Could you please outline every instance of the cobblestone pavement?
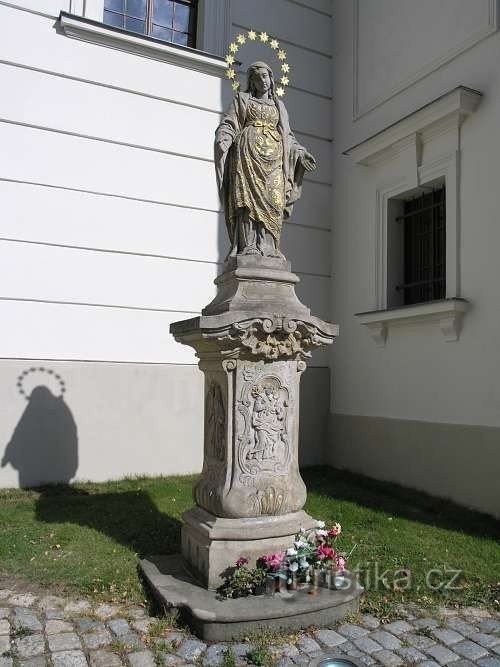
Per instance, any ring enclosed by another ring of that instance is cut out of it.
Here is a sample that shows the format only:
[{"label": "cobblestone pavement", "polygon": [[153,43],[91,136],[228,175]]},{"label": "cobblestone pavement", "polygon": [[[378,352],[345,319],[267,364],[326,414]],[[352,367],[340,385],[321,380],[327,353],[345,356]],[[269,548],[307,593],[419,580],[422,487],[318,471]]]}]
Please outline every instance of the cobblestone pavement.
[{"label": "cobblestone pavement", "polygon": [[[87,600],[70,600],[54,596],[42,596],[0,589],[0,667],[147,667],[189,665],[212,667],[248,664],[247,655],[253,647],[249,642],[208,645],[193,636],[175,628],[169,629],[156,618],[148,616],[146,610],[138,606],[101,604],[93,606]],[[459,611],[442,608],[435,618],[414,607],[401,607],[399,620],[383,625],[376,617],[365,615],[327,629],[319,629],[292,635],[295,641],[269,649],[274,663],[278,667],[305,665],[321,653],[333,651],[358,658],[367,665],[438,667],[442,665],[492,667],[500,667],[500,614],[491,614],[482,609],[466,608]]]}]

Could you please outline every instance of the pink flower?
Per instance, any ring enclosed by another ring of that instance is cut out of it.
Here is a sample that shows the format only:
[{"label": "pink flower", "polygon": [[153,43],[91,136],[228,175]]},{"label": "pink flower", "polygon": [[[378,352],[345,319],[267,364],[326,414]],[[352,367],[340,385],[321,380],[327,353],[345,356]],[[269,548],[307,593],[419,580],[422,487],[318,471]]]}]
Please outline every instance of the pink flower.
[{"label": "pink flower", "polygon": [[279,570],[282,566],[285,555],[283,551],[274,553],[262,556],[259,559],[259,563],[269,570],[274,572]]},{"label": "pink flower", "polygon": [[236,562],[236,567],[240,568],[241,567],[245,565],[249,562],[248,558],[241,556]]},{"label": "pink flower", "polygon": [[317,552],[317,556],[318,560],[326,560],[324,559],[333,560],[335,557],[335,550],[331,547],[323,544],[318,547]]},{"label": "pink flower", "polygon": [[339,523],[335,523],[328,532],[328,537],[332,537],[334,538],[341,534],[341,526]]},{"label": "pink flower", "polygon": [[345,558],[344,558],[341,556],[336,556],[336,563],[338,571],[342,572],[345,570],[346,562]]}]

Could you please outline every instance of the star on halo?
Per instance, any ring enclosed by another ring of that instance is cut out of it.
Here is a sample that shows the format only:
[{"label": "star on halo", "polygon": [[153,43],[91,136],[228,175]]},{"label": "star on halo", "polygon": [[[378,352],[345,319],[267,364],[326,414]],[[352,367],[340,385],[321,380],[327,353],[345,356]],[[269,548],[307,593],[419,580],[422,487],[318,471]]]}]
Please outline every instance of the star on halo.
[{"label": "star on halo", "polygon": [[279,45],[279,44],[278,40],[274,39],[273,38],[270,42],[270,45],[272,49],[278,49]]},{"label": "star on halo", "polygon": [[281,70],[286,73],[288,73],[290,70],[289,65],[287,63],[283,63],[281,66]]},{"label": "star on halo", "polygon": [[246,42],[246,38],[243,34],[239,34],[236,39],[237,42],[241,45],[242,45]]},{"label": "star on halo", "polygon": [[260,35],[260,40],[264,43],[266,43],[268,40],[268,34],[265,32],[261,32]]},{"label": "star on halo", "polygon": [[248,38],[252,41],[254,41],[256,39],[257,35],[257,33],[253,30],[249,30],[248,33]]},{"label": "star on halo", "polygon": [[237,81],[233,81],[232,84],[232,89],[235,91],[237,91],[240,86],[240,83]]},{"label": "star on halo", "polygon": [[232,68],[228,68],[226,71],[226,76],[230,79],[234,79],[236,74],[235,70]]},{"label": "star on halo", "polygon": [[280,83],[283,84],[284,86],[288,85],[289,81],[289,78],[287,76],[283,76],[282,78],[281,76]]},{"label": "star on halo", "polygon": [[282,86],[278,86],[276,90],[276,94],[280,97],[282,97],[283,96],[285,92],[283,87]]},{"label": "star on halo", "polygon": [[229,51],[233,52],[231,53],[235,53],[238,51],[238,47],[239,48],[237,44],[233,42],[229,46]]},{"label": "star on halo", "polygon": [[286,52],[284,50],[280,50],[278,54],[278,58],[281,60],[285,60],[286,58]]},{"label": "star on halo", "polygon": [[226,55],[225,57],[225,61],[230,65],[232,65],[235,61],[235,59],[233,55]]}]

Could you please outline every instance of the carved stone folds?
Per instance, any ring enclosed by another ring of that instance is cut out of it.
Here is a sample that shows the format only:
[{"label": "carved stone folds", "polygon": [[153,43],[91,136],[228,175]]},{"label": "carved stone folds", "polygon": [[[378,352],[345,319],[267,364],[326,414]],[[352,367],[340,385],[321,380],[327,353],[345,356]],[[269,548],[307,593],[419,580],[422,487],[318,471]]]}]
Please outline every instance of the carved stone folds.
[{"label": "carved stone folds", "polygon": [[[226,264],[226,271],[217,278],[218,295],[201,316],[172,324],[171,331],[177,341],[192,346],[200,359],[199,366],[205,376],[205,426],[203,471],[194,492],[196,505],[215,521],[217,517],[235,520],[287,516],[287,525],[297,524],[291,534],[304,523],[304,513],[300,512],[306,500],[306,489],[298,468],[299,398],[300,378],[313,349],[332,342],[338,333],[338,327],[310,315],[309,311],[296,297],[294,288],[298,278],[290,272],[289,263],[283,260],[239,256]],[[186,559],[206,585],[214,586],[223,570],[215,572],[210,564],[217,562],[217,569],[223,565],[224,553],[232,559],[236,547],[219,543],[217,547],[205,536],[202,540],[192,518],[183,527],[183,552]],[[266,541],[274,547],[285,537]],[[217,559],[210,558],[210,551],[219,553]],[[237,549],[242,549],[240,532]],[[255,544],[251,551],[259,552]],[[228,560],[223,569],[233,563]]]}]

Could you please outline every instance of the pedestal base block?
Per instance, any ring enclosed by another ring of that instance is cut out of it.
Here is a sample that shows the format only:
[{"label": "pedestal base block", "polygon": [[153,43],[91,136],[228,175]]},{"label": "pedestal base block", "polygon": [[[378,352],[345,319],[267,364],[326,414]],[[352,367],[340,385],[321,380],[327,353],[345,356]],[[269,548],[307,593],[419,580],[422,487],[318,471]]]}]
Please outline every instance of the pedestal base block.
[{"label": "pedestal base block", "polygon": [[265,554],[284,550],[292,545],[294,536],[302,526],[306,531],[315,526],[315,522],[306,512],[301,511],[279,516],[263,516],[255,518],[230,519],[217,517],[198,507],[183,513],[182,542],[182,553],[187,566],[198,581],[209,589],[215,590],[224,582],[228,567],[234,567],[236,560],[241,556],[247,557],[251,564],[255,564],[256,559]]},{"label": "pedestal base block", "polygon": [[321,588],[312,596],[309,589],[279,593],[271,597],[263,596],[251,596],[244,598],[224,600],[217,599],[215,592],[202,587],[184,566],[180,555],[153,557],[140,561],[140,567],[155,597],[161,605],[170,610],[178,610],[183,618],[193,629],[199,637],[207,641],[227,641],[239,638],[262,628],[294,630],[311,626],[328,626],[349,613],[357,613],[363,589],[355,579],[350,577],[350,586],[343,591]]}]

